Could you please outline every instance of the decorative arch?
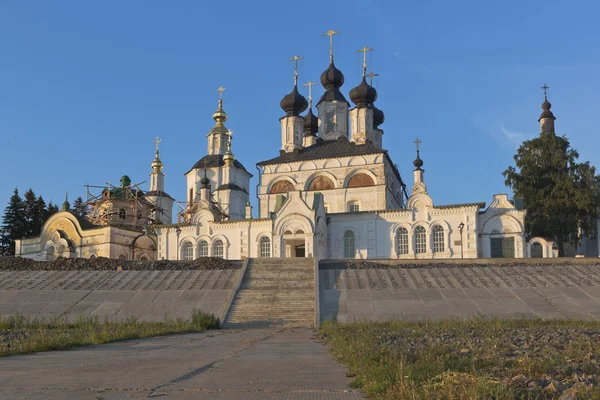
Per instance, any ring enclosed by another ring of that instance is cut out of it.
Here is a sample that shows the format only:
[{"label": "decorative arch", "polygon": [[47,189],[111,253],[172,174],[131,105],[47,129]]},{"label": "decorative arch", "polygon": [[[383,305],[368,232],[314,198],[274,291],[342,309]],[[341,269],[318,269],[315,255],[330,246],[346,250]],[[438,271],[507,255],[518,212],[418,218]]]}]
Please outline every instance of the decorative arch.
[{"label": "decorative arch", "polygon": [[274,172],[276,173],[281,172],[291,172],[291,168],[290,165],[286,164],[279,164],[274,168]]},{"label": "decorative arch", "polygon": [[316,170],[317,168],[316,164],[314,162],[310,161],[306,161],[301,163],[298,169],[300,171],[312,170]]},{"label": "decorative arch", "polygon": [[290,177],[282,177],[271,183],[268,190],[268,194],[275,194],[286,193],[290,191],[295,190],[295,186],[296,182]]},{"label": "decorative arch", "polygon": [[280,235],[284,234],[285,231],[296,232],[300,230],[306,233],[314,233],[314,228],[311,221],[307,217],[300,214],[291,214],[286,216],[280,220],[276,222],[274,232]]},{"label": "decorative arch", "polygon": [[[364,169],[359,169],[352,172],[346,176],[344,183],[344,187],[355,187],[372,186],[376,184],[377,182],[376,176],[371,171]],[[350,186],[350,182],[352,182],[352,186]]]},{"label": "decorative arch", "polygon": [[333,174],[323,171],[311,177],[307,180],[307,184],[305,190],[312,191],[326,190],[335,188],[335,177]]},{"label": "decorative arch", "polygon": [[484,224],[482,230],[482,234],[491,234],[495,230],[501,233],[519,233],[523,232],[523,228],[521,224],[515,217],[505,214],[500,216],[501,215],[494,216],[487,220]]},{"label": "decorative arch", "polygon": [[228,251],[230,243],[229,242],[227,238],[223,235],[217,235],[212,238],[212,241],[210,242],[210,246],[209,253],[210,251],[210,256],[215,257],[219,256],[219,255],[215,253],[218,251],[219,242],[221,242],[222,246],[222,258],[227,259],[228,257]]},{"label": "decorative arch", "polygon": [[348,161],[347,166],[355,166],[366,165],[367,163],[367,162],[365,158],[361,156],[357,156],[352,158]]},{"label": "decorative arch", "polygon": [[335,159],[330,159],[332,160],[329,160],[324,164],[323,168],[336,168],[341,167],[341,164],[339,160]]}]

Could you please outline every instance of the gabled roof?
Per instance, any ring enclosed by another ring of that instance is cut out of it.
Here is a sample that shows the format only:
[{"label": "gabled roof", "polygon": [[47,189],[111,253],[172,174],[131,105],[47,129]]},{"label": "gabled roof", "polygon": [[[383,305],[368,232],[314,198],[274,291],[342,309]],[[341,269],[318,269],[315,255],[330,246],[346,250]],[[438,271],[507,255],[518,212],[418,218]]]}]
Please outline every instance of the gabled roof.
[{"label": "gabled roof", "polygon": [[281,152],[279,156],[269,160],[259,162],[257,165],[261,166],[321,159],[348,157],[372,154],[384,154],[388,160],[394,173],[401,184],[404,184],[399,172],[389,156],[388,150],[380,149],[369,143],[363,144],[356,144],[345,139],[331,140],[326,141],[319,138],[314,145],[302,149],[297,152],[291,152],[289,153]]},{"label": "gabled roof", "polygon": [[329,141],[318,140],[316,144],[302,149],[298,152],[282,153],[277,157],[256,164],[260,166],[283,163],[332,158],[346,157],[371,154],[387,154],[386,150],[376,148],[371,144],[364,144],[358,145],[341,138],[340,140],[327,140]]},{"label": "gabled roof", "polygon": [[146,196],[150,196],[165,197],[172,199],[173,199],[170,195],[163,191],[149,191],[145,193]]},{"label": "gabled roof", "polygon": [[240,186],[236,184],[225,184],[220,186],[214,191],[228,190],[241,191],[245,193],[248,193],[247,190]]},{"label": "gabled roof", "polygon": [[[195,169],[200,169],[217,167],[221,167],[225,165],[224,159],[223,161],[224,156],[220,154],[216,154],[212,155],[207,155],[203,157],[195,163],[193,167],[187,172],[184,174],[187,175],[191,171]],[[234,162],[234,168],[243,170],[252,176],[240,162],[236,159]]]}]

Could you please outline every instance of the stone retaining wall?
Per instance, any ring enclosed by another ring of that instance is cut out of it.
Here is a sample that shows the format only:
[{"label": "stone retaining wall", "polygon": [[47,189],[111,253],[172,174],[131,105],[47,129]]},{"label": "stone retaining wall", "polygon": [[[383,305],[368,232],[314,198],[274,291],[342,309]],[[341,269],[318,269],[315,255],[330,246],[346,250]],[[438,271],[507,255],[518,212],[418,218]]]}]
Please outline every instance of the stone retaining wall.
[{"label": "stone retaining wall", "polygon": [[600,319],[600,263],[594,259],[532,260],[462,260],[450,262],[445,261],[402,261],[392,260],[322,261],[319,270],[321,320],[336,319],[340,321],[404,319],[411,320],[428,320],[445,318],[498,317],[571,318]]}]

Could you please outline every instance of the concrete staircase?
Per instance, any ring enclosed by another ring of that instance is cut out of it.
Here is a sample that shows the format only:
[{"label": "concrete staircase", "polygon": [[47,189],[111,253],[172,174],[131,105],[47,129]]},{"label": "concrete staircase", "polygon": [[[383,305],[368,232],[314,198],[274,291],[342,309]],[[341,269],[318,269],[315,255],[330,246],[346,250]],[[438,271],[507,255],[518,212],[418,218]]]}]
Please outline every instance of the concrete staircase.
[{"label": "concrete staircase", "polygon": [[236,328],[243,327],[260,327],[275,326],[298,327],[312,327],[314,323],[314,258],[257,258],[250,260],[240,288],[229,311],[224,326]]}]

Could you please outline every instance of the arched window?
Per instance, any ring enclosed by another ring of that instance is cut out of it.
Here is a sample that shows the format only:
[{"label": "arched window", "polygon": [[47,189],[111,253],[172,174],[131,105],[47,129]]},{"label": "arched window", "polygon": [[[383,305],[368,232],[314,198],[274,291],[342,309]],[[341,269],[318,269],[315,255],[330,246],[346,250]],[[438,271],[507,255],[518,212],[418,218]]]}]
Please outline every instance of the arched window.
[{"label": "arched window", "polygon": [[46,260],[49,261],[53,261],[55,256],[55,249],[53,246],[49,246],[46,251]]},{"label": "arched window", "polygon": [[347,187],[356,187],[373,186],[374,184],[373,178],[369,175],[365,173],[358,173],[354,175],[353,175],[348,182]]},{"label": "arched window", "polygon": [[270,193],[273,194],[282,193],[286,193],[290,191],[290,190],[294,190],[294,186],[291,182],[286,180],[281,180],[283,181],[276,182],[272,187]]},{"label": "arched window", "polygon": [[90,260],[94,260],[98,257],[94,254],[91,254],[89,258]]},{"label": "arched window", "polygon": [[125,255],[121,255],[117,258],[120,260],[126,260],[126,256]]},{"label": "arched window", "polygon": [[408,230],[405,228],[400,228],[397,230],[396,237],[396,250],[398,255],[404,255],[409,253],[408,236]]},{"label": "arched window", "polygon": [[126,219],[127,215],[126,210],[123,208],[122,207],[119,211],[119,218],[122,219]]},{"label": "arched window", "polygon": [[223,249],[224,251],[223,245],[223,241],[221,240],[216,240],[214,244],[214,251],[213,253],[214,257],[221,258],[225,257],[224,256],[224,254]]},{"label": "arched window", "polygon": [[538,242],[535,242],[531,244],[531,258],[542,258],[543,256],[543,249],[542,245]]},{"label": "arched window", "polygon": [[344,234],[344,258],[355,258],[355,236],[353,231],[348,230]]},{"label": "arched window", "polygon": [[182,259],[185,260],[193,260],[193,246],[191,242],[187,241],[185,241],[182,245]]},{"label": "arched window", "polygon": [[63,254],[65,251],[65,246],[63,245],[59,245],[58,249],[57,250],[58,255],[60,256],[64,256],[64,254]]},{"label": "arched window", "polygon": [[420,226],[418,226],[415,230],[415,252],[418,254],[426,253],[426,231],[424,227]]},{"label": "arched window", "polygon": [[201,240],[198,247],[198,257],[208,257],[208,242],[205,240]]},{"label": "arched window", "polygon": [[264,236],[260,239],[260,257],[270,257],[271,255],[271,251],[270,240],[268,237]]},{"label": "arched window", "polygon": [[437,225],[433,227],[433,252],[436,253],[440,252],[444,252],[444,230],[442,226],[438,225]]}]

